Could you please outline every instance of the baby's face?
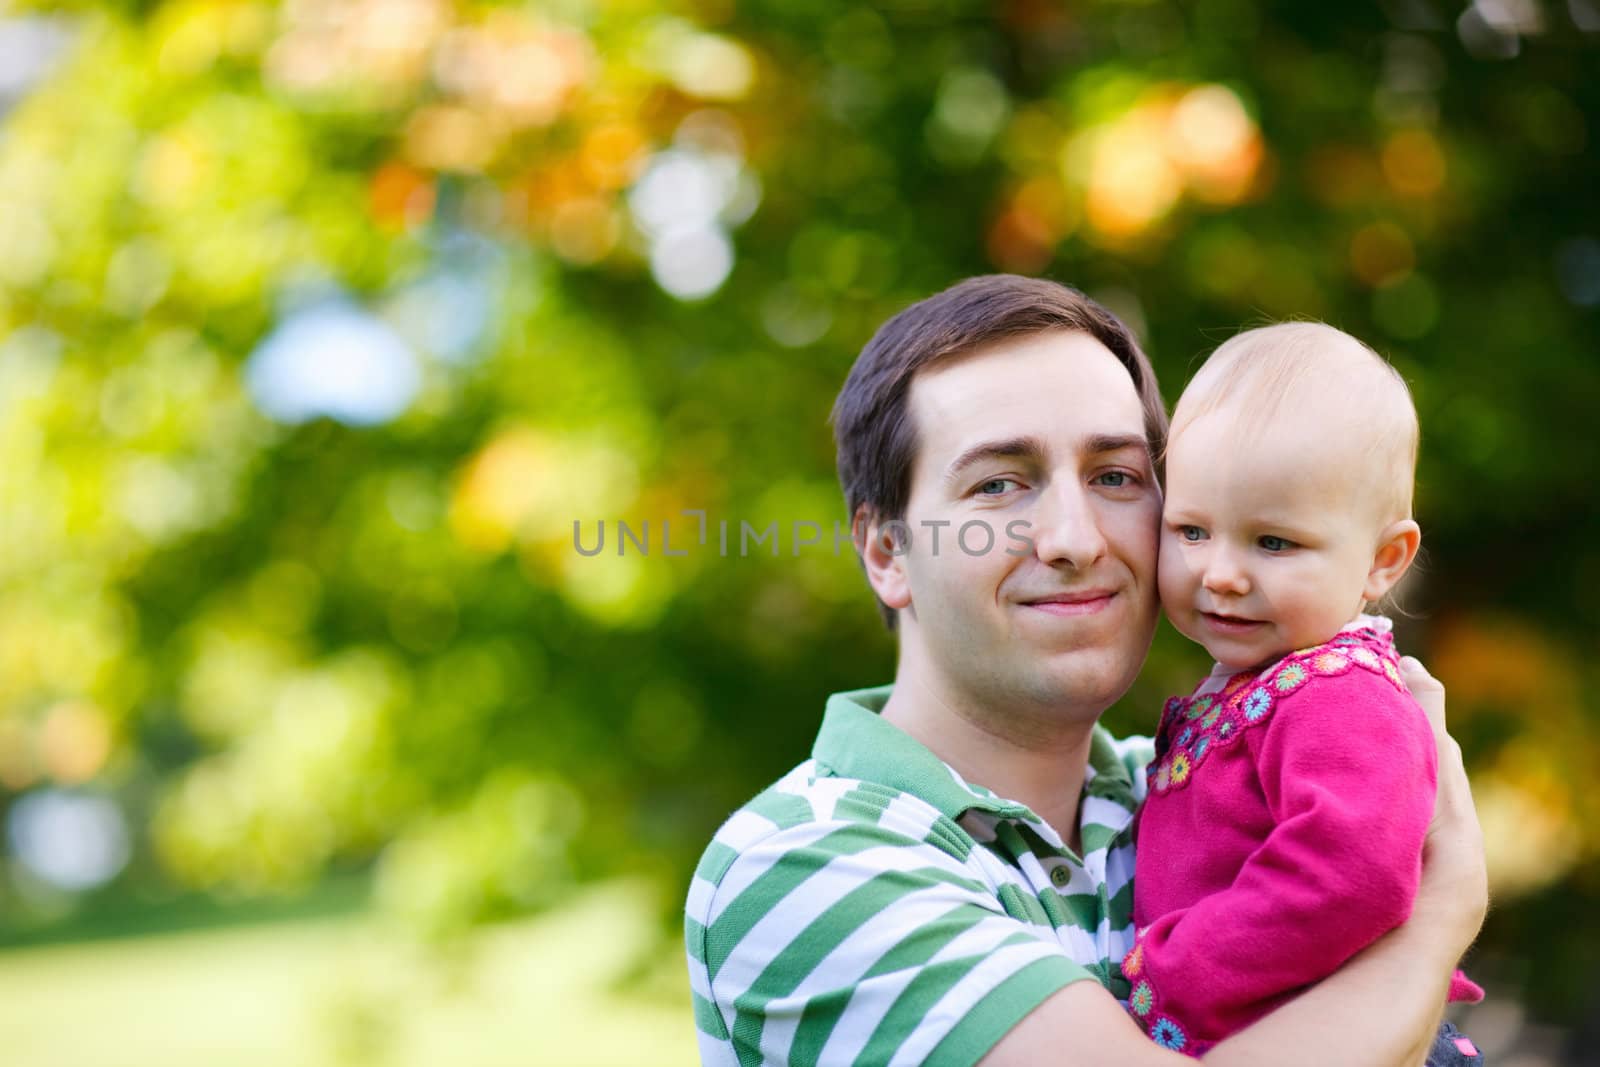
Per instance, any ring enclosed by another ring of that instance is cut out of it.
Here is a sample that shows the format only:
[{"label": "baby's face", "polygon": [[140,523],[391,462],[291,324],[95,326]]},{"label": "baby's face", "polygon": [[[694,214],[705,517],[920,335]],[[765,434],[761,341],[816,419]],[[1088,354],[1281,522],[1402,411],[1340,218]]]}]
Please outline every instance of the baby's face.
[{"label": "baby's face", "polygon": [[1274,420],[1284,424],[1265,433],[1240,434],[1235,429],[1242,414],[1224,409],[1196,418],[1170,444],[1159,565],[1159,595],[1168,617],[1180,632],[1204,646],[1217,662],[1236,669],[1252,667],[1286,653],[1326,641],[1360,612],[1381,529],[1364,480],[1347,472],[1357,466],[1356,453],[1347,442],[1330,441],[1315,415]]}]

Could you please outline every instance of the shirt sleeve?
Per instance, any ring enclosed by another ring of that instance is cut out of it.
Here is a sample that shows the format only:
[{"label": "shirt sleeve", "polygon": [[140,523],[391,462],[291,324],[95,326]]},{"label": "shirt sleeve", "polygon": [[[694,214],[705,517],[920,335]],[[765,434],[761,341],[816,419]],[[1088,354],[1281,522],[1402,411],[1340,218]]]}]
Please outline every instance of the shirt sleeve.
[{"label": "shirt sleeve", "polygon": [[688,938],[692,977],[707,983],[696,1004],[702,1035],[722,1033],[741,1063],[839,1062],[973,1064],[1008,1031],[1056,990],[1092,975],[1068,957],[1048,931],[1009,915],[996,892],[948,849],[885,825],[854,822],[812,822],[780,830],[737,852],[698,908],[692,887]]},{"label": "shirt sleeve", "polygon": [[1281,702],[1270,721],[1245,735],[1274,828],[1243,866],[1230,888],[1147,923],[1123,966],[1133,985],[1130,1007],[1154,1037],[1165,1018],[1166,1034],[1197,1052],[1254,1021],[1293,992],[1332,973],[1350,957],[1408,916],[1420,881],[1422,844],[1432,812],[1436,782],[1436,751],[1426,719],[1415,703],[1383,678],[1356,670],[1324,679]]}]

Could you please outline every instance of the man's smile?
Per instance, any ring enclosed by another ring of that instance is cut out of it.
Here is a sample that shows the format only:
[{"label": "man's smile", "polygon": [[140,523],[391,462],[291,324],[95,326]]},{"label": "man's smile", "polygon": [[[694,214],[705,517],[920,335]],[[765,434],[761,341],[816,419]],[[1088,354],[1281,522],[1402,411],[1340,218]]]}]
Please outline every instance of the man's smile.
[{"label": "man's smile", "polygon": [[1095,614],[1107,609],[1117,594],[1115,590],[1098,588],[1056,593],[1021,601],[1024,606],[1057,616],[1078,616]]}]

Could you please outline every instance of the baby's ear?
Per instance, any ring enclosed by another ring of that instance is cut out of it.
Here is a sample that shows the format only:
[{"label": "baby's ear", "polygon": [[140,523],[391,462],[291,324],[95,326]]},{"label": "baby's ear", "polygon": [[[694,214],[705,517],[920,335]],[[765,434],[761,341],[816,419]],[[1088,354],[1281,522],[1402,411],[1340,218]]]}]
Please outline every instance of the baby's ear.
[{"label": "baby's ear", "polygon": [[1408,518],[1391,523],[1381,534],[1363,591],[1364,599],[1370,602],[1379,600],[1395,586],[1413,562],[1420,546],[1420,528],[1414,520]]}]

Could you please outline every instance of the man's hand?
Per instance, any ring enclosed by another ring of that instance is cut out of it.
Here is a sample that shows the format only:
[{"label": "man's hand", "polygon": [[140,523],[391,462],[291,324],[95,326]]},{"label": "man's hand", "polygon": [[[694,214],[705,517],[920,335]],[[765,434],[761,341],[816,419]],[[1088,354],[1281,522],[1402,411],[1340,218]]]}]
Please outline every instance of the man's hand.
[{"label": "man's hand", "polygon": [[1437,918],[1443,929],[1455,931],[1463,954],[1481,926],[1488,905],[1487,880],[1482,834],[1473,803],[1460,747],[1446,730],[1444,687],[1416,659],[1408,656],[1399,661],[1403,680],[1428,717],[1436,739],[1438,758],[1438,784],[1434,817],[1425,840],[1423,874],[1414,913],[1428,919]]}]

